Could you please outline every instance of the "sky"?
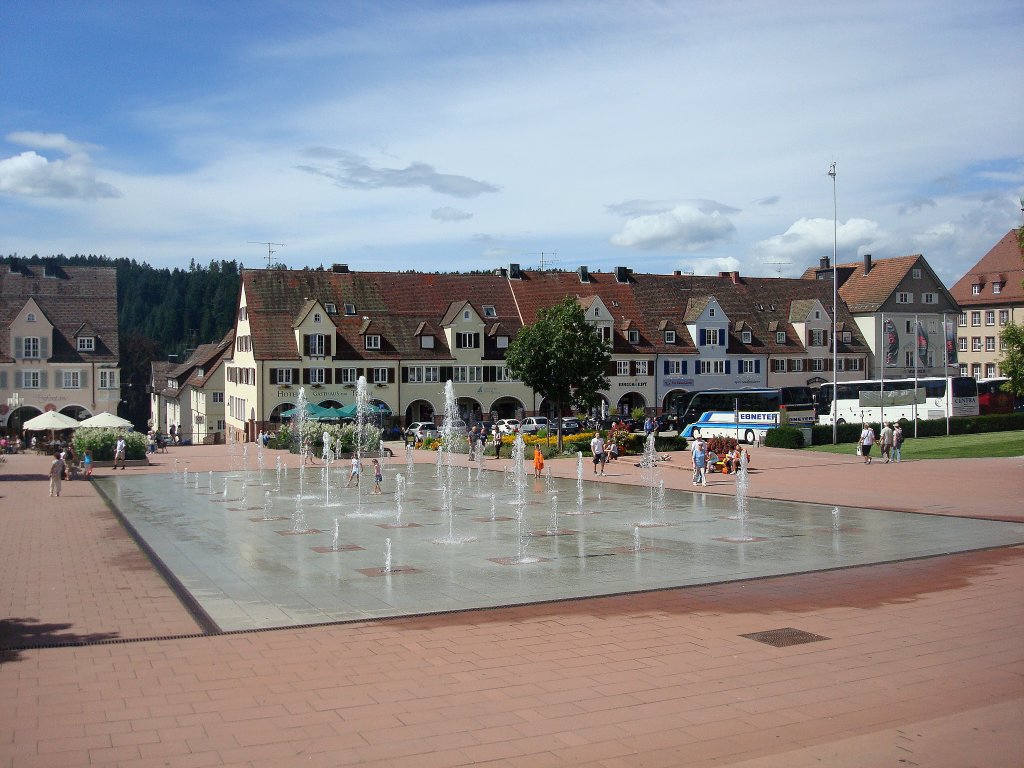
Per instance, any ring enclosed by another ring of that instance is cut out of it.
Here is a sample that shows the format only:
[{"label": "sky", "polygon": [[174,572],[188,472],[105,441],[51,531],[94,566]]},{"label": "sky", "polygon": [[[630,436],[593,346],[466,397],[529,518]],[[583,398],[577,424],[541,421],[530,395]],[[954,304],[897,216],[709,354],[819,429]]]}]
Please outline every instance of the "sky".
[{"label": "sky", "polygon": [[1021,220],[1024,182],[1024,6],[1018,0],[814,2],[664,1],[430,2],[121,0],[3,4],[4,55],[0,61],[0,249],[4,255],[101,254],[174,268],[226,258],[257,268],[271,260],[295,268],[346,263],[354,270],[469,271],[509,265],[609,271],[621,265],[646,273],[739,271],[745,275],[795,277],[835,251],[840,262],[921,253],[949,287]]}]

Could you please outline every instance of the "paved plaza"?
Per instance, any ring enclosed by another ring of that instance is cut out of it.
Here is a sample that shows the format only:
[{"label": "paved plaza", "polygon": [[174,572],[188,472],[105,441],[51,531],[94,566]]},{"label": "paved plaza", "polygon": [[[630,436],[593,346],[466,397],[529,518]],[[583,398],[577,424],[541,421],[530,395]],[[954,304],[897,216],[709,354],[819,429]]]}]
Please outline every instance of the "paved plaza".
[{"label": "paved plaza", "polygon": [[[735,543],[735,482],[721,475],[695,493],[681,453],[662,465],[665,524],[640,528],[640,552],[631,551],[633,530],[648,521],[643,472],[625,460],[609,466],[606,478],[585,477],[585,515],[558,518],[573,534],[531,537],[528,550],[547,561],[527,566],[498,562],[515,551],[514,521],[486,521],[494,493],[500,517],[510,517],[502,461],[489,460],[456,504],[459,544],[435,543],[446,531],[427,492],[434,457],[421,451],[401,520],[422,528],[391,528],[394,497],[364,498],[371,512],[355,527],[340,508],[340,541],[353,549],[332,549],[332,509],[309,512],[307,534],[291,536],[292,512],[274,501],[282,521],[263,520],[262,497],[278,488],[237,479],[225,498],[220,489],[239,467],[223,446],[196,447],[155,455],[149,467],[97,471],[97,483],[66,482],[61,498],[46,497],[46,457],[15,455],[0,470],[0,538],[4,609],[0,630],[0,766],[457,765],[588,766],[1014,766],[1024,764],[1024,644],[1022,458],[862,465],[857,457],[757,449],[749,478],[751,543]],[[553,492],[564,514],[576,507],[576,461],[551,461],[553,484],[532,480],[531,531],[542,533]],[[478,610],[477,595],[520,594],[508,602],[555,601]],[[314,607],[310,595],[359,592],[354,612],[332,599]],[[244,566],[269,578],[230,592]],[[386,538],[402,571],[380,576]],[[111,498],[146,545],[138,544],[103,497]],[[200,482],[188,487],[174,471],[175,458]],[[571,599],[596,582],[608,596]],[[280,596],[275,591],[295,582],[310,588]],[[297,475],[296,457],[282,455],[291,476]],[[372,620],[395,613],[434,613]]]}]

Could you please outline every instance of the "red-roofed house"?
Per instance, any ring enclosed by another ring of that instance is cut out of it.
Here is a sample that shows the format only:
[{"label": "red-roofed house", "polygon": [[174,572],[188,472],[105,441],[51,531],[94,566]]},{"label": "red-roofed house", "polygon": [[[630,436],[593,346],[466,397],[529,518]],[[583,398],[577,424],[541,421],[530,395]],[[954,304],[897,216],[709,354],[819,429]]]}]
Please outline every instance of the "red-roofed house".
[{"label": "red-roofed house", "polygon": [[1019,325],[1024,323],[1024,262],[1017,238],[1017,230],[1011,230],[952,287],[950,292],[963,310],[959,316],[958,346],[960,373],[978,378],[994,378],[1000,376],[999,360],[1003,350],[999,340],[1000,331],[1011,322]]}]

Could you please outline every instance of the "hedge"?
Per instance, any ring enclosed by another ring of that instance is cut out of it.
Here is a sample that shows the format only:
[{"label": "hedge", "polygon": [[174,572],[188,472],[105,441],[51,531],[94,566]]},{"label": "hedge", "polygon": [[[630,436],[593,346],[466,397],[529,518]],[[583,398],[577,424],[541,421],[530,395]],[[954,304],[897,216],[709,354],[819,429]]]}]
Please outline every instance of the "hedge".
[{"label": "hedge", "polygon": [[802,430],[796,427],[784,426],[779,426],[767,430],[765,434],[764,443],[764,447],[796,449],[804,447],[804,438]]},{"label": "hedge", "polygon": [[[987,433],[1020,430],[1024,429],[1024,413],[1013,413],[966,417],[951,417],[949,427],[949,434]],[[916,436],[921,437],[943,436],[947,435],[945,418],[929,420],[919,419],[917,423]],[[857,443],[863,426],[859,424],[846,423],[837,426],[837,443]],[[832,444],[832,425],[816,425],[812,429],[813,445]],[[901,423],[905,437],[915,437],[915,424],[904,419]],[[870,424],[877,436],[881,433],[881,424],[874,422]]]}]

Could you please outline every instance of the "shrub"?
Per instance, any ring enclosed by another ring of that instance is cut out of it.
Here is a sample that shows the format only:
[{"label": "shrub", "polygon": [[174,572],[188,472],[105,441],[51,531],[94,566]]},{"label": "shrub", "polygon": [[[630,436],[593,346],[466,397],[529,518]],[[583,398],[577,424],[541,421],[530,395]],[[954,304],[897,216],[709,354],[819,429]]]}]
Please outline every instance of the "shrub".
[{"label": "shrub", "polygon": [[687,449],[688,445],[688,441],[683,436],[674,436],[666,437],[658,436],[655,441],[656,451],[660,452],[675,451],[682,451]]},{"label": "shrub", "polygon": [[795,448],[804,448],[804,440],[802,431],[798,428],[786,426],[779,426],[767,430],[765,436],[764,445],[767,447],[796,449]]},{"label": "shrub", "polygon": [[720,457],[724,457],[729,452],[738,444],[737,438],[722,436],[716,436],[711,438],[707,441],[708,449]]},{"label": "shrub", "polygon": [[146,458],[146,440],[143,434],[136,432],[130,432],[100,428],[83,427],[76,430],[73,441],[74,450],[77,456],[83,456],[86,450],[92,451],[93,461],[112,461],[114,457],[114,451],[118,437],[123,435],[126,442],[126,458],[134,460]]}]

